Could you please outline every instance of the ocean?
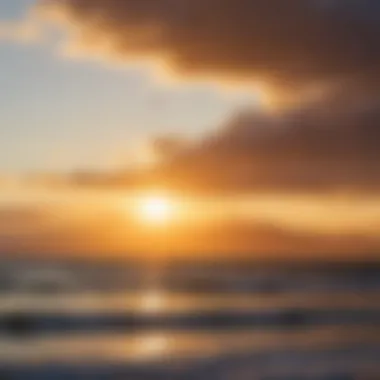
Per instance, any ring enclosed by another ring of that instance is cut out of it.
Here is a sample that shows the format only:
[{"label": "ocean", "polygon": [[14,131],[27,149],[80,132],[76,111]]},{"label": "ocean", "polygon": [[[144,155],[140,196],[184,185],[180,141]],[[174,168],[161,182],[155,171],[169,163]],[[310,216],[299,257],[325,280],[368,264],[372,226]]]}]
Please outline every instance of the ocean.
[{"label": "ocean", "polygon": [[40,260],[9,259],[2,261],[0,272],[0,380],[27,379],[168,379],[295,380],[299,379],[344,380],[380,379],[380,263],[218,263],[182,262],[148,265],[135,262],[44,261]]}]

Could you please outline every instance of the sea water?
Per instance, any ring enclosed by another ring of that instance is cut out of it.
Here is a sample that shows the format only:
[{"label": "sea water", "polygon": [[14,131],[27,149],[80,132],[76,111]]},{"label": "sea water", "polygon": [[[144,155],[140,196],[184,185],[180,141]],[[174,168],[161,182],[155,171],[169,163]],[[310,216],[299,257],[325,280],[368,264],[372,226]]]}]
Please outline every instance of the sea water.
[{"label": "sea water", "polygon": [[134,262],[122,263],[103,262],[3,260],[0,273],[0,379],[221,379],[380,379],[380,264],[323,264],[185,263],[146,265]]}]

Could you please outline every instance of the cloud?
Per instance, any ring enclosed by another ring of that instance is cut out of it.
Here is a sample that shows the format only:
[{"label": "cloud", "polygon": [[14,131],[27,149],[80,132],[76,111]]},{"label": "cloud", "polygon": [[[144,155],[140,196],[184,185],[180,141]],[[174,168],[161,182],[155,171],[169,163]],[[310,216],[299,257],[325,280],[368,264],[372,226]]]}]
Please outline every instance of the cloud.
[{"label": "cloud", "polygon": [[[121,184],[124,188],[161,186],[173,189],[216,193],[222,191],[235,193],[260,191],[272,193],[302,193],[341,189],[361,193],[380,190],[380,81],[380,6],[378,0],[137,0],[41,0],[31,17],[18,23],[0,24],[0,39],[17,41],[34,40],[45,37],[47,22],[63,28],[67,33],[62,49],[68,54],[92,57],[129,64],[142,61],[151,62],[172,75],[189,80],[196,78],[210,78],[219,83],[233,81],[242,85],[251,84],[254,91],[259,83],[281,102],[297,100],[298,106],[277,111],[251,111],[234,115],[214,133],[196,142],[186,143],[171,137],[158,137],[151,146],[163,160],[152,169],[120,173],[79,173],[71,178],[52,177],[41,179],[51,186],[98,183],[108,187]],[[377,252],[380,246],[379,238],[373,234],[349,233],[334,234],[300,231],[259,220],[251,223],[216,223],[205,226],[192,225],[185,228],[178,226],[172,242],[157,236],[146,237],[147,231],[139,228],[124,216],[99,213],[78,220],[78,211],[62,222],[57,210],[50,210],[50,216],[39,210],[0,210],[0,252],[28,251],[38,253],[62,252],[126,252],[154,250],[208,254],[233,252],[275,254],[286,252],[301,255],[305,252],[335,252],[347,256],[348,252]],[[301,105],[303,98],[313,97],[315,101]]]},{"label": "cloud", "polygon": [[149,63],[168,76],[191,80],[195,78],[213,79],[218,83],[233,81],[241,86],[251,86],[255,91],[260,87],[264,94],[263,99],[273,103],[291,103],[323,97],[325,93],[338,89],[379,94],[380,86],[380,50],[378,41],[380,32],[380,7],[377,0],[292,0],[285,2],[281,0],[210,0],[206,2],[201,0],[40,0],[25,21],[5,29],[13,30],[10,35],[24,35],[27,28],[37,34],[50,33],[52,24],[61,28],[67,33],[58,49],[65,56],[88,57],[126,64]]},{"label": "cloud", "polygon": [[295,109],[274,113],[263,111],[250,111],[234,115],[214,133],[198,141],[189,143],[175,144],[174,150],[170,139],[160,138],[154,141],[167,153],[162,162],[152,169],[135,175],[126,173],[116,174],[108,178],[104,177],[104,184],[118,184],[128,186],[162,186],[181,191],[220,192],[243,192],[262,191],[272,193],[338,191],[363,193],[380,191],[380,109],[378,101],[371,98],[359,100],[354,93],[352,99],[344,98],[332,99]]},{"label": "cloud", "polygon": [[19,21],[0,21],[0,41],[5,41],[23,43],[33,43],[38,42],[42,39],[44,34],[42,24],[38,20],[31,17],[28,17],[23,20]]},{"label": "cloud", "polygon": [[296,98],[300,104],[304,97],[304,91],[317,97],[313,102],[275,113],[265,112],[254,112],[234,117],[215,134],[198,143],[186,145],[161,137],[153,144],[158,153],[168,153],[167,161],[152,172],[135,175],[123,174],[120,178],[121,183],[133,184],[160,183],[182,189],[191,188],[215,190],[313,190],[343,188],[347,190],[377,190],[380,184],[378,143],[380,139],[380,43],[380,8],[378,0],[207,0],[41,0],[35,12],[41,20],[49,20],[67,30],[67,45],[82,54],[95,55],[104,59],[117,59],[127,64],[136,60],[146,59],[165,64],[170,73],[190,79],[194,76],[211,77],[218,81],[235,80],[242,84],[259,82],[267,85],[285,101]]},{"label": "cloud", "polygon": [[69,32],[67,46],[73,52],[96,55],[106,58],[123,60],[127,63],[137,59],[146,59],[164,64],[171,73],[189,78],[196,76],[214,77],[218,80],[237,80],[241,82],[251,81],[275,86],[280,93],[288,98],[302,89],[317,90],[339,85],[355,78],[365,85],[378,87],[380,52],[378,41],[380,30],[380,10],[377,0],[324,1],[316,0],[207,0],[94,0],[48,0],[40,2],[40,13],[44,13],[66,26]]},{"label": "cloud", "polygon": [[[128,63],[143,59],[162,64],[173,74],[190,80],[194,77],[211,77],[219,82],[234,80],[240,83],[264,83],[284,102],[297,100],[297,107],[274,113],[256,112],[232,118],[217,134],[206,138],[199,143],[186,146],[169,138],[158,138],[153,145],[156,154],[167,156],[167,162],[153,172],[136,176],[124,174],[120,181],[129,184],[157,182],[180,188],[220,190],[313,190],[343,188],[347,190],[377,190],[380,184],[378,142],[380,138],[380,7],[377,0],[288,0],[89,0],[50,0],[40,1],[37,12],[40,18],[53,22],[67,30],[66,47],[81,54]],[[306,94],[314,98],[312,102],[303,103]]]}]

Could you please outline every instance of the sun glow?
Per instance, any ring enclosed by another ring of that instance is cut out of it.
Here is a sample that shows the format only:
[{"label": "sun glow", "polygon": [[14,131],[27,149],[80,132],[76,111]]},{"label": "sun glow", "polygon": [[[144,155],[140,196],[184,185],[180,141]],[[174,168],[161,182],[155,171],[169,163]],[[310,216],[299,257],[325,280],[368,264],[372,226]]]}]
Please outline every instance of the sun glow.
[{"label": "sun glow", "polygon": [[173,202],[168,197],[162,196],[149,196],[142,198],[139,202],[138,209],[137,211],[141,220],[147,223],[156,224],[166,224],[172,220],[174,216],[175,212],[175,207]]}]

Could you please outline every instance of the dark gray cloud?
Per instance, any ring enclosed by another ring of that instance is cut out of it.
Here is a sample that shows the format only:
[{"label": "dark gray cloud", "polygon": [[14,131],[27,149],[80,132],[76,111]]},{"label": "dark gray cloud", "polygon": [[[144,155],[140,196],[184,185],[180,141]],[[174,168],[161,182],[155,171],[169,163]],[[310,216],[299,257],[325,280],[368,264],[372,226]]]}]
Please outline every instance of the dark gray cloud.
[{"label": "dark gray cloud", "polygon": [[368,190],[378,189],[380,182],[380,155],[378,147],[380,139],[380,6],[377,0],[139,0],[48,0],[40,3],[57,9],[57,14],[64,15],[73,32],[72,39],[84,48],[99,48],[106,57],[116,55],[127,62],[134,57],[162,58],[174,72],[188,78],[194,75],[211,76],[218,80],[233,79],[243,82],[256,80],[270,85],[283,100],[303,99],[302,90],[328,90],[318,101],[279,113],[251,113],[234,117],[216,134],[197,144],[183,148],[171,139],[158,139],[155,147],[160,151],[170,151],[168,161],[153,172],[139,174],[138,178],[126,175],[112,183],[143,184],[158,183],[182,189],[189,188],[217,190],[256,189],[282,190],[338,188]]},{"label": "dark gray cloud", "polygon": [[377,0],[323,1],[319,0],[146,0],[46,0],[40,3],[50,6],[57,6],[60,12],[65,14],[73,27],[80,26],[80,32],[74,37],[85,47],[94,47],[107,44],[109,53],[124,57],[126,61],[132,57],[144,57],[163,58],[175,72],[186,75],[203,75],[221,78],[251,79],[282,85],[290,96],[289,91],[313,85],[340,83],[355,77],[372,85],[378,81],[380,58],[379,38],[380,28],[380,8]]},{"label": "dark gray cloud", "polygon": [[350,103],[347,98],[344,102],[330,100],[328,107],[325,102],[295,110],[274,114],[249,112],[232,117],[220,131],[198,143],[189,146],[157,169],[155,181],[165,182],[169,186],[185,189],[241,191],[251,190],[284,191],[316,191],[325,190],[380,191],[380,108],[377,102],[365,100],[358,102],[356,98]]},{"label": "dark gray cloud", "polygon": [[310,104],[300,108],[273,113],[258,110],[235,114],[213,133],[198,141],[185,143],[169,137],[159,137],[152,143],[159,152],[161,160],[154,168],[145,170],[71,177],[72,182],[83,185],[124,186],[125,188],[159,186],[181,191],[200,192],[245,192],[254,191],[277,192],[313,192],[336,191],[363,193],[380,193],[380,111],[379,100],[372,98],[359,98],[353,95]]}]

